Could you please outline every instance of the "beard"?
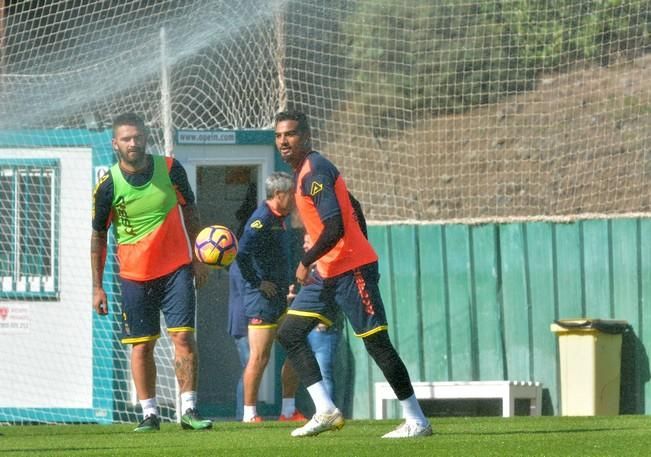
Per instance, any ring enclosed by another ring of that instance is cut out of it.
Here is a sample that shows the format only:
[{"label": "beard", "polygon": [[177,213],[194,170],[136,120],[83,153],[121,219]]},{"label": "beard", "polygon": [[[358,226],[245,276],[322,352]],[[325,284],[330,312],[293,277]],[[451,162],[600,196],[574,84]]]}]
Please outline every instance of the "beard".
[{"label": "beard", "polygon": [[121,161],[125,164],[129,165],[133,167],[142,167],[145,163],[144,159],[145,157],[145,146],[141,147],[134,147],[123,150],[119,149],[118,153]]}]

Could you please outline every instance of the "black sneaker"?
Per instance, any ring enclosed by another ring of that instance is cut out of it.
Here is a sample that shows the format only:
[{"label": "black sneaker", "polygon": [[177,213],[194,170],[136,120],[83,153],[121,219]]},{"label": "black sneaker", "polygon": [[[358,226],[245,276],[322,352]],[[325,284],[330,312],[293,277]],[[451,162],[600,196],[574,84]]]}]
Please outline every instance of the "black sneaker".
[{"label": "black sneaker", "polygon": [[196,408],[192,408],[187,410],[181,419],[181,425],[183,429],[201,430],[208,429],[212,428],[212,421],[202,418],[199,414]]},{"label": "black sneaker", "polygon": [[156,415],[150,415],[145,417],[134,430],[134,432],[152,432],[160,430],[160,418]]}]

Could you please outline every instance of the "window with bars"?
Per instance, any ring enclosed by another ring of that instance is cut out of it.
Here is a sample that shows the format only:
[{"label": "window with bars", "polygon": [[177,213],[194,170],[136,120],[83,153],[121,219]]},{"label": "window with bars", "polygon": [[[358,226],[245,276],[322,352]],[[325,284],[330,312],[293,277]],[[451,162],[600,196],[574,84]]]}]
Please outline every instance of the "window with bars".
[{"label": "window with bars", "polygon": [[26,299],[39,298],[54,299],[59,297],[58,265],[59,207],[60,165],[58,159],[1,159],[0,164],[0,299]]}]

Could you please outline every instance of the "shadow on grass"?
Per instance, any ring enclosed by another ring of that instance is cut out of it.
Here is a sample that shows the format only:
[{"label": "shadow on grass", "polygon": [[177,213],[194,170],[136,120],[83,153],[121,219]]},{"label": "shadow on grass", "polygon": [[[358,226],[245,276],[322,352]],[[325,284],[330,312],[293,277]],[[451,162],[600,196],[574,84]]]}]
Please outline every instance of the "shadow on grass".
[{"label": "shadow on grass", "polygon": [[[33,453],[38,452],[46,452],[44,453],[53,452],[59,453],[62,452],[76,452],[91,451],[93,452],[106,450],[109,451],[114,451],[117,449],[112,446],[105,446],[103,447],[71,447],[59,448],[53,449],[52,447],[42,448],[27,448],[23,447],[17,448],[3,448],[2,451],[3,454],[7,453],[18,452],[24,453],[27,452]],[[139,449],[142,447],[133,447],[130,449]],[[129,448],[120,447],[120,450]]]},{"label": "shadow on grass", "polygon": [[[120,455],[124,451],[132,452],[137,456],[139,450],[147,449],[151,449],[151,443],[146,442],[141,445],[127,445],[113,446],[109,445],[103,446],[86,446],[48,447],[24,447],[2,448],[2,454],[15,452],[16,453],[46,453],[44,454],[53,453],[65,455],[73,455],[73,453],[80,453],[74,455],[84,455],[85,452],[95,454],[99,451],[110,451],[110,455]],[[175,448],[179,453],[174,453],[170,455],[182,455],[183,450],[187,449],[186,443],[173,444],[175,443],[166,443],[166,448],[174,452]]]},{"label": "shadow on grass", "polygon": [[447,435],[481,436],[492,435],[536,435],[557,434],[562,433],[566,434],[587,433],[594,433],[611,432],[621,430],[645,430],[649,427],[643,423],[638,426],[608,427],[603,427],[587,428],[583,427],[577,428],[570,428],[566,425],[552,428],[548,428],[544,430],[521,429],[513,430],[497,430],[475,431],[451,432],[438,432],[438,434]]},{"label": "shadow on grass", "polygon": [[578,428],[572,429],[564,428],[560,428],[541,430],[533,430],[529,429],[505,431],[467,432],[468,431],[460,432],[435,432],[435,434],[474,436],[483,436],[490,435],[494,436],[505,435],[517,435],[524,434],[528,435],[549,434],[557,434],[561,433],[566,434],[599,433],[607,431],[626,430],[645,429],[649,427],[639,426],[641,427],[619,427],[615,428],[611,427],[595,428]]}]

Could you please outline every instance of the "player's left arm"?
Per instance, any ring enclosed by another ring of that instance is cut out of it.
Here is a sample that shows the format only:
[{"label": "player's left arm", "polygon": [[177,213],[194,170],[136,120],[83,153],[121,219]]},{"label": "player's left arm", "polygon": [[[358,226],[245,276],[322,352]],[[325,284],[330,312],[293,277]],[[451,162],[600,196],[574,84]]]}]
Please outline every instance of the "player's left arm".
[{"label": "player's left arm", "polygon": [[269,232],[271,225],[270,221],[265,218],[255,218],[251,217],[248,221],[241,238],[236,259],[242,275],[245,280],[251,287],[259,289],[267,298],[274,297],[277,293],[277,288],[274,283],[263,277],[259,277],[255,267],[256,259],[267,254],[267,246],[270,242]]},{"label": "player's left arm", "polygon": [[[191,241],[193,243],[201,229],[201,224],[200,215],[195,203],[195,197],[188,180],[186,172],[182,165],[174,158],[170,171],[170,179],[176,191],[178,200],[181,208],[185,226]],[[199,288],[203,286],[207,280],[209,272],[208,267],[199,261],[193,251],[193,267],[196,285]]]},{"label": "player's left arm", "polygon": [[364,237],[368,239],[368,231],[366,219],[360,202],[354,197],[352,193],[348,192],[348,196],[350,200],[354,213],[355,220],[356,220],[364,236]]}]

